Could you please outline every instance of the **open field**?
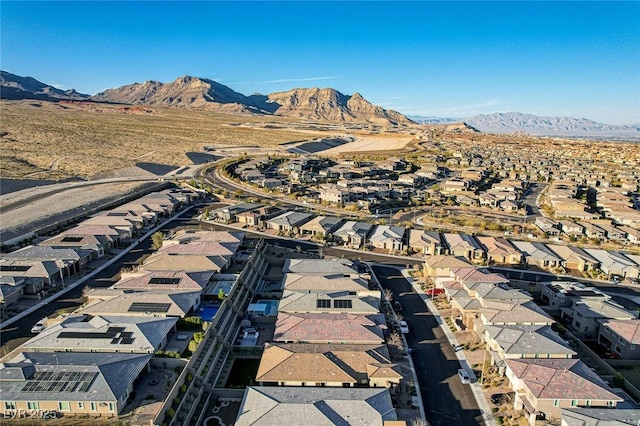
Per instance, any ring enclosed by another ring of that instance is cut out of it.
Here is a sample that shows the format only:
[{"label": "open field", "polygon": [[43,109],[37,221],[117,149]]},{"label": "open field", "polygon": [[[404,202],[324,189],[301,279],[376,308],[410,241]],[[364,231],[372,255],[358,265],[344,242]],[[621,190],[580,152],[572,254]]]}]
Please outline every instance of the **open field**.
[{"label": "open field", "polygon": [[400,135],[386,136],[382,135],[380,136],[358,136],[356,141],[347,143],[324,151],[322,151],[322,155],[340,155],[344,153],[357,153],[368,154],[377,151],[394,151],[404,149],[413,138],[413,136],[407,135]]},{"label": "open field", "polygon": [[[236,125],[241,122],[259,122],[265,119],[259,116],[236,116],[211,112],[161,108],[133,107],[118,105],[83,103],[55,103],[39,101],[1,101],[2,121],[0,125],[0,132],[3,150],[0,156],[0,177],[50,179],[57,180],[73,176],[88,178],[107,175],[114,170],[134,166],[137,161],[178,166],[191,164],[186,152],[202,152],[204,146],[226,145],[231,146],[244,145],[273,146],[292,141],[327,135],[319,132],[314,134],[283,128],[248,128]],[[277,120],[286,126],[292,120],[269,117],[270,121]]]}]

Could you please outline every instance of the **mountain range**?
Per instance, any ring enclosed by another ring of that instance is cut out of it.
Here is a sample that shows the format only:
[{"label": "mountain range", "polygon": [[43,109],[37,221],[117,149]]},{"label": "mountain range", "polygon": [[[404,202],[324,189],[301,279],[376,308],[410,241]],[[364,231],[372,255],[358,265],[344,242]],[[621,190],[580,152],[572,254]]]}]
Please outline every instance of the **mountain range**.
[{"label": "mountain range", "polygon": [[448,117],[418,116],[408,116],[414,121],[421,124],[447,124],[459,122],[463,122],[481,132],[507,134],[519,133],[537,136],[555,136],[601,138],[640,138],[640,124],[624,125],[616,125],[606,124],[583,118],[539,116],[517,112],[484,114],[467,117],[452,118]]},{"label": "mountain range", "polygon": [[235,114],[255,114],[272,115],[312,120],[370,123],[382,125],[446,124],[463,122],[468,126],[481,132],[494,133],[524,133],[537,136],[551,136],[635,138],[640,139],[640,124],[622,126],[605,124],[582,118],[538,116],[516,112],[487,114],[461,118],[406,116],[398,112],[373,105],[359,94],[345,95],[332,88],[298,88],[266,95],[254,94],[247,96],[213,80],[188,76],[181,77],[170,83],[154,81],[135,83],[104,91],[93,96],[79,93],[74,90],[61,90],[30,77],[22,77],[0,70],[0,99],[33,99],[53,101],[70,100],[153,106],[216,111]]}]

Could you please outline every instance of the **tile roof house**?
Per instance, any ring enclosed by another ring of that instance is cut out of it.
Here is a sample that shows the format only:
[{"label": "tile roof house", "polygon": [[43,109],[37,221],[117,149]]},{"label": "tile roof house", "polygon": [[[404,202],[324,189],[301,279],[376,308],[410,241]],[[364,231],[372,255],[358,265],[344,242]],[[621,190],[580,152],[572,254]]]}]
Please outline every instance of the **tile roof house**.
[{"label": "tile roof house", "polygon": [[250,226],[255,227],[263,227],[265,222],[265,221],[282,214],[284,211],[274,206],[264,206],[259,208],[243,212],[236,214],[236,218],[237,222]]},{"label": "tile roof house", "polygon": [[454,233],[443,233],[442,237],[449,253],[454,256],[459,256],[465,258],[474,263],[479,263],[484,261],[484,252],[482,248],[472,236],[466,234]]},{"label": "tile roof house", "polygon": [[588,248],[584,250],[590,255],[600,262],[600,268],[608,277],[610,279],[614,276],[627,277],[636,279],[640,277],[640,266],[619,252],[611,251],[607,251],[600,249],[592,249]]},{"label": "tile roof house", "polygon": [[380,314],[361,315],[345,314],[312,313],[302,314],[289,314],[281,312],[277,317],[273,341],[285,343],[326,343],[349,344],[379,344],[384,343],[384,332],[387,328],[384,315]]},{"label": "tile roof house", "polygon": [[441,255],[445,254],[445,248],[440,238],[440,233],[436,231],[427,231],[415,229],[409,229],[409,238],[408,245],[414,252],[421,253],[424,255]]},{"label": "tile roof house", "polygon": [[571,349],[566,341],[565,341],[547,325],[523,325],[519,326],[513,325],[486,325],[484,332],[483,339],[487,344],[490,352],[497,354],[495,358],[501,360],[506,359],[529,358],[573,358],[577,356],[577,353]]},{"label": "tile roof house", "polygon": [[596,408],[561,409],[562,421],[561,426],[637,426],[640,422],[640,411],[636,409],[625,409],[617,407],[615,410]]},{"label": "tile roof house", "polygon": [[432,256],[426,259],[424,264],[425,274],[430,277],[452,277],[451,273],[452,269],[458,268],[471,267],[471,263],[463,257],[442,255]]},{"label": "tile roof house", "polygon": [[188,255],[172,254],[165,252],[157,251],[146,259],[143,264],[139,266],[139,269],[147,271],[175,271],[198,272],[204,272],[209,271],[213,273],[221,271],[228,267],[230,261],[230,257],[211,255]]},{"label": "tile roof house", "polygon": [[368,276],[359,275],[354,272],[348,275],[344,274],[309,275],[305,274],[289,273],[283,277],[283,290],[302,292],[339,292],[343,291],[369,294],[369,283]]},{"label": "tile roof house", "polygon": [[80,272],[83,268],[91,260],[91,252],[79,249],[65,248],[57,248],[42,246],[35,246],[31,245],[9,253],[3,254],[2,258],[8,260],[52,261],[54,261],[67,277]]},{"label": "tile roof house", "polygon": [[640,320],[636,319],[628,320],[616,320],[608,319],[606,320],[600,320],[601,324],[598,336],[598,342],[612,352],[617,354],[623,359],[640,359]]},{"label": "tile roof house", "polygon": [[526,264],[532,266],[537,266],[541,268],[546,269],[559,266],[561,262],[560,258],[542,243],[522,241],[512,241],[512,244],[523,254]]},{"label": "tile roof house", "polygon": [[281,215],[272,218],[265,221],[266,228],[286,232],[294,232],[300,226],[310,220],[315,215],[311,214],[293,211],[289,211]]},{"label": "tile roof house", "polygon": [[128,238],[129,236],[126,232],[107,225],[83,225],[81,224],[61,233],[60,235],[65,235],[69,234],[76,235],[92,235],[105,238],[111,242],[111,246],[114,247],[119,245],[121,240]]},{"label": "tile roof house", "polygon": [[559,313],[562,307],[571,307],[576,299],[589,298],[595,300],[605,300],[611,297],[593,287],[589,287],[584,284],[576,282],[553,281],[551,282],[542,283],[542,288],[541,299],[548,304],[547,309],[552,312]]},{"label": "tile roof house", "polygon": [[71,248],[88,251],[92,253],[91,259],[95,259],[103,257],[106,251],[113,247],[113,240],[108,236],[79,234],[65,233],[66,234],[61,234],[38,243],[39,246],[46,246],[56,248]]},{"label": "tile roof house", "polygon": [[144,317],[72,315],[63,319],[60,323],[49,326],[39,334],[26,342],[22,347],[24,351],[43,352],[109,352],[150,353],[163,348],[167,342],[167,336],[174,328],[179,318],[163,317]]},{"label": "tile roof house", "polygon": [[343,345],[313,344],[273,344],[267,343],[264,350],[256,376],[256,380],[260,385],[349,387],[360,386],[389,388],[399,384],[402,377],[397,366],[391,363],[386,345]]},{"label": "tile roof house", "polygon": [[377,225],[374,229],[369,238],[369,242],[374,248],[378,248],[386,250],[395,250],[399,251],[403,250],[404,246],[406,228],[402,227],[386,225]]},{"label": "tile roof house", "polygon": [[179,243],[180,244],[185,244],[193,242],[212,242],[210,241],[221,243],[234,243],[241,244],[243,241],[246,234],[245,232],[231,231],[206,231],[187,229],[176,231],[175,234],[163,241],[163,246]]},{"label": "tile roof house", "polygon": [[593,270],[598,268],[599,262],[593,257],[579,247],[563,245],[547,244],[547,247],[560,257],[562,266],[570,270],[585,271]]},{"label": "tile roof house", "polygon": [[477,334],[483,334],[484,330],[481,328],[487,325],[551,325],[556,322],[532,301],[521,303],[509,303],[490,301],[492,302],[484,302],[480,312],[479,320],[476,321],[476,326],[480,325],[476,331]]},{"label": "tile roof house", "polygon": [[5,278],[24,279],[27,286],[32,286],[31,292],[27,291],[27,294],[35,294],[45,288],[51,286],[62,279],[61,274],[61,266],[54,260],[32,260],[10,259],[0,259],[0,277]]},{"label": "tile roof house", "polygon": [[207,284],[212,273],[204,273],[177,271],[167,271],[163,270],[157,271],[147,271],[144,270],[135,272],[121,274],[121,279],[111,287],[115,289],[127,289],[139,291],[151,290],[172,291],[201,291]]},{"label": "tile roof house", "polygon": [[361,292],[345,290],[339,291],[297,291],[285,290],[279,303],[278,311],[288,313],[340,313],[363,314],[375,314],[379,312],[380,304],[380,291]]},{"label": "tile roof house", "polygon": [[524,409],[528,416],[530,425],[534,425],[537,417],[542,416],[547,419],[561,419],[561,408],[584,407],[607,407],[612,408],[624,400],[613,393],[605,382],[585,364],[577,359],[506,359],[506,375],[515,394],[514,409]]},{"label": "tile roof house", "polygon": [[614,301],[610,298],[600,299],[601,298],[580,297],[578,298],[573,298],[571,307],[561,307],[561,318],[568,318],[573,329],[582,337],[596,338],[600,327],[601,320],[609,319],[624,320],[636,319],[636,314],[629,311]]},{"label": "tile roof house", "polygon": [[308,275],[313,274],[321,275],[332,274],[344,274],[349,275],[357,273],[352,261],[345,259],[285,259],[283,267],[283,273],[296,273]]},{"label": "tile roof house", "polygon": [[44,412],[57,412],[65,416],[116,416],[124,407],[134,387],[134,382],[149,365],[152,354],[97,353],[82,353],[68,352],[46,353],[22,352],[8,363],[0,364],[0,405],[5,407],[5,413],[9,410],[19,410],[24,413],[30,413],[36,410]]},{"label": "tile roof house", "polygon": [[140,291],[105,289],[94,290],[87,295],[88,303],[78,312],[84,314],[118,316],[158,316],[185,317],[191,313],[199,306],[201,299],[201,290],[189,291],[162,290]]},{"label": "tile roof house", "polygon": [[358,248],[366,244],[368,236],[372,229],[373,225],[365,222],[347,221],[339,228],[333,232],[333,238],[335,242]]},{"label": "tile roof house", "polygon": [[256,426],[289,425],[299,424],[302,419],[313,419],[314,426],[325,426],[345,424],[380,426],[397,419],[397,415],[393,406],[388,389],[305,387],[259,387],[251,386],[246,389],[235,424],[237,426]]},{"label": "tile roof house", "polygon": [[480,236],[475,237],[484,251],[487,261],[494,264],[499,264],[518,265],[522,263],[523,259],[522,253],[518,250],[506,239],[502,237]]},{"label": "tile roof house", "polygon": [[344,221],[344,219],[331,216],[318,216],[306,223],[300,226],[300,230],[303,235],[315,235],[321,232],[325,237],[341,226]]}]

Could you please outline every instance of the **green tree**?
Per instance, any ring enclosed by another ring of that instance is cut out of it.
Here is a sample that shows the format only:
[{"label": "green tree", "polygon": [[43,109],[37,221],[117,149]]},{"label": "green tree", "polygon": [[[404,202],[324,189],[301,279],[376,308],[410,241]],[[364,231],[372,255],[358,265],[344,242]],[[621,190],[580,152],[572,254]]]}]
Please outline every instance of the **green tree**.
[{"label": "green tree", "polygon": [[152,235],[152,244],[151,248],[154,250],[161,248],[163,244],[164,236],[162,232],[158,231]]}]

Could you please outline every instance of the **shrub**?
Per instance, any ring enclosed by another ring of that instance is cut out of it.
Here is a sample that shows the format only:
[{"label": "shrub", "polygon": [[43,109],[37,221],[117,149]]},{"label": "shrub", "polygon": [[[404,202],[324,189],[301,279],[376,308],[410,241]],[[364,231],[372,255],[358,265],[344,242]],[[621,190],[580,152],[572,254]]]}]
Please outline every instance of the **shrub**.
[{"label": "shrub", "polygon": [[175,414],[175,410],[173,408],[169,408],[166,413],[166,416],[170,418],[172,418]]}]

